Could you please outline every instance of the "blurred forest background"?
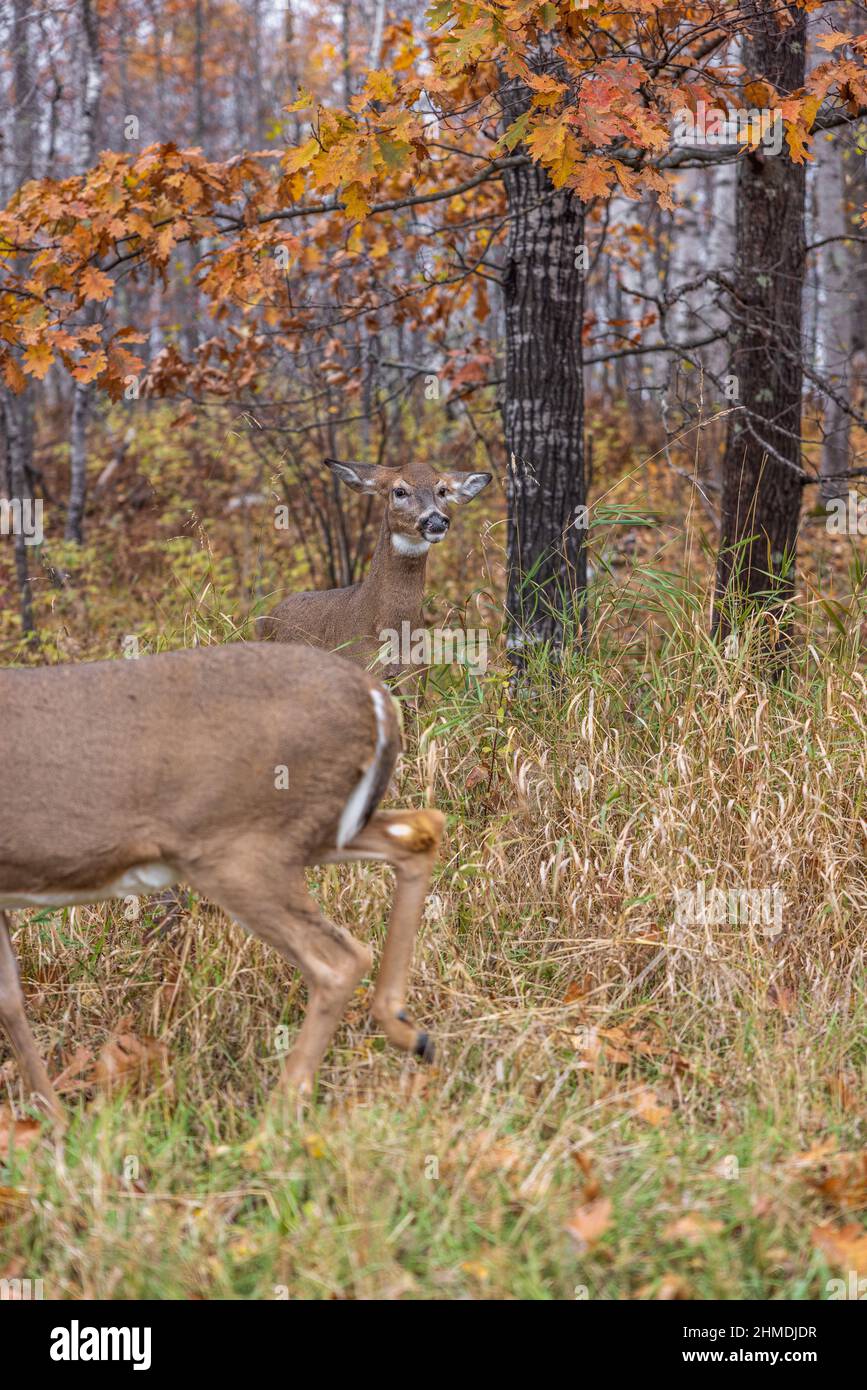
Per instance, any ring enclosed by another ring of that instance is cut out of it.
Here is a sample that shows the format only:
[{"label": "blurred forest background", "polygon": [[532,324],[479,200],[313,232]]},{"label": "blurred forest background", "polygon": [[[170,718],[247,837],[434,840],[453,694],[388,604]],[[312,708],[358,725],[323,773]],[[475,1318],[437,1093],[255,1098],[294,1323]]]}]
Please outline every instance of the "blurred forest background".
[{"label": "blurred forest background", "polygon": [[[250,1138],[250,1123],[280,1063],[273,1030],[296,1025],[299,984],[202,901],[164,930],[155,904],[128,918],[120,904],[31,914],[17,940],[32,1015],[70,1104],[82,1100],[62,1166],[20,1112],[12,1064],[0,1065],[0,1278],[43,1274],[52,1297],[511,1297],[556,1298],[829,1297],[831,1277],[867,1274],[864,1128],[867,696],[864,674],[867,308],[867,4],[794,1],[437,0],[9,0],[0,19],[0,86],[6,114],[0,147],[0,476],[7,512],[42,502],[42,538],[7,523],[0,545],[0,653],[5,664],[90,659],[252,636],[252,620],[290,590],[350,583],[365,572],[379,522],[369,502],[338,491],[322,458],[487,469],[497,479],[430,555],[428,618],[491,630],[488,672],[438,671],[425,706],[409,717],[400,800],[430,799],[449,814],[450,834],[414,978],[414,1008],[444,1044],[432,1073],[383,1051],[360,1001],[322,1078],[327,1107],[271,1142]],[[371,867],[320,873],[317,890],[329,915],[380,940],[388,887]],[[675,922],[678,895],[697,887],[782,893],[783,922]],[[738,110],[771,114],[777,149]]]},{"label": "blurred forest background", "polygon": [[[15,4],[4,17],[2,82],[9,119],[1,150],[7,286],[2,376],[6,496],[43,498],[45,545],[2,548],[3,646],[12,655],[23,631],[77,655],[115,649],[130,626],[146,641],[190,612],[189,595],[210,581],[196,620],[239,628],[278,591],[357,579],[376,539],[368,508],[349,507],[320,471],[323,455],[493,468],[501,498],[488,504],[484,562],[465,570],[467,538],[439,555],[434,588],[460,600],[483,583],[501,620],[506,571],[514,625],[557,637],[545,597],[531,620],[521,593],[527,571],[542,594],[583,590],[589,548],[591,577],[653,583],[655,567],[685,573],[737,554],[750,532],[764,529],[786,583],[803,528],[801,594],[809,607],[861,585],[851,527],[831,541],[816,504],[846,493],[862,462],[866,308],[863,4],[670,6],[573,6],[572,77],[557,49],[556,8],[520,7],[505,57],[483,21],[509,5],[456,10],[470,40],[425,25],[423,6],[190,3]],[[786,101],[785,146],[776,225],[750,204],[750,167],[733,114],[720,137],[671,145],[672,114],[699,105],[728,112]],[[790,25],[804,48],[801,71],[761,85]],[[583,50],[595,26],[610,48],[594,67]],[[591,502],[588,526],[574,525],[575,508]],[[280,504],[291,512],[288,526],[274,526]]]}]

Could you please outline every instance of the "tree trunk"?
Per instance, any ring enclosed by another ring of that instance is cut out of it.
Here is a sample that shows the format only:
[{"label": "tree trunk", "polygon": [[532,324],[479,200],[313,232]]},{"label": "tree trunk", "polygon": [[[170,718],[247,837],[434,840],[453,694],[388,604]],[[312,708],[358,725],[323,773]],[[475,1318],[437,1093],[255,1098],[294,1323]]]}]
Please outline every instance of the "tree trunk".
[{"label": "tree trunk", "polygon": [[87,468],[87,425],[90,412],[91,396],[91,386],[77,383],[74,389],[70,444],[70,487],[65,532],[65,538],[79,544],[83,543],[83,525],[86,500]]},{"label": "tree trunk", "polygon": [[378,69],[380,64],[382,48],[385,11],[385,0],[376,0],[372,35],[368,59],[368,68],[373,69]]},{"label": "tree trunk", "polygon": [[[504,177],[510,221],[503,271],[506,353],[503,416],[507,454],[508,544],[507,622],[509,647],[517,666],[531,645],[548,642],[556,649],[579,629],[586,581],[585,519],[578,510],[585,505],[582,358],[583,279],[579,249],[584,243],[584,211],[580,200],[567,190],[556,190],[542,167],[529,165],[507,171]],[[518,83],[502,88],[504,124],[511,124],[529,104],[527,89]]]},{"label": "tree trunk", "polygon": [[[8,183],[12,190],[34,177],[35,142],[37,126],[36,89],[32,60],[29,25],[35,21],[28,0],[14,0],[10,37],[12,70],[14,79],[14,121],[12,133],[13,168]],[[0,388],[0,420],[5,442],[5,489],[10,502],[18,501],[22,508],[32,497],[33,403],[30,384],[18,395],[4,386]],[[14,537],[15,565],[23,633],[29,636],[35,634],[28,550],[21,527]]]},{"label": "tree trunk", "polygon": [[[85,172],[94,162],[96,151],[96,127],[103,80],[103,72],[96,12],[91,0],[80,0],[81,30],[84,63],[79,115],[77,164],[80,172]],[[90,412],[93,388],[90,384],[76,383],[74,390],[70,445],[70,479],[69,500],[64,537],[79,544],[83,543],[83,528],[87,486],[87,424]],[[92,324],[96,320],[95,309],[89,308],[85,314],[85,323]]]},{"label": "tree trunk", "polygon": [[[818,178],[819,239],[838,237],[820,249],[821,301],[821,352],[818,371],[842,401],[850,399],[849,366],[852,350],[852,325],[855,265],[848,246],[842,239],[847,233],[841,135],[838,131],[833,137],[824,136],[817,141]],[[825,401],[820,469],[821,476],[820,499],[825,503],[846,494],[848,483],[841,476],[849,467],[850,416],[838,401],[830,397]]]},{"label": "tree trunk", "polygon": [[204,93],[204,35],[205,25],[203,9],[203,0],[195,0],[194,9],[194,29],[195,33],[194,56],[194,145],[203,148],[205,139]]},{"label": "tree trunk", "polygon": [[[294,17],[291,0],[286,0],[284,19],[285,76],[286,90],[283,104],[291,104],[297,100],[300,82],[295,44],[295,30]],[[291,116],[287,114],[283,122],[283,138],[288,143],[300,144],[302,139],[302,126],[299,113],[295,112]]]},{"label": "tree trunk", "polygon": [[348,108],[352,97],[351,55],[351,11],[350,0],[343,0],[341,7],[341,35],[343,90],[343,105]]},{"label": "tree trunk", "polygon": [[262,14],[262,0],[252,0],[252,51],[251,58],[254,89],[252,95],[252,106],[254,114],[254,149],[261,150],[265,143],[266,114],[268,105],[262,65],[264,38]]},{"label": "tree trunk", "polygon": [[[849,261],[853,287],[853,302],[850,323],[850,343],[851,355],[848,376],[851,403],[863,414],[865,409],[865,394],[867,355],[867,245],[863,241],[850,243]],[[846,161],[846,184],[847,206],[855,211],[867,205],[867,161],[856,153],[867,148],[867,118],[854,121],[848,136],[853,156]],[[845,28],[859,35],[867,32],[867,13],[860,9],[848,8]],[[862,228],[854,226],[855,232],[863,232]],[[853,221],[850,217],[849,228],[853,230]]]},{"label": "tree trunk", "polygon": [[[5,447],[5,491],[10,501],[18,500],[22,504],[32,496],[27,474],[33,444],[29,434],[30,418],[29,403],[24,396],[15,397],[5,391],[0,398],[0,425],[3,431]],[[28,549],[23,527],[19,525],[14,536],[14,547],[16,578],[18,588],[22,631],[26,637],[34,637],[36,632],[33,610],[28,561]]]},{"label": "tree trunk", "polygon": [[[738,629],[747,614],[760,606],[784,621],[794,586],[794,567],[801,500],[801,297],[804,268],[805,169],[791,161],[786,144],[778,156],[761,147],[743,157],[738,166],[734,274],[732,301],[733,342],[730,372],[738,381],[740,409],[730,415],[723,469],[722,523],[713,627],[722,637]],[[795,4],[785,4],[789,27],[780,27],[776,12],[757,0],[747,0],[744,11],[750,17],[744,62],[748,73],[764,76],[780,94],[787,95],[803,85],[805,69],[806,16]]]},{"label": "tree trunk", "polygon": [[[841,476],[849,467],[850,416],[839,401],[852,401],[850,376],[853,347],[857,334],[857,246],[842,240],[852,228],[847,209],[846,164],[853,168],[857,162],[851,144],[852,127],[817,136],[813,149],[814,161],[807,170],[806,234],[808,242],[825,241],[809,259],[804,285],[805,349],[811,354],[810,365],[839,399],[827,394],[823,405],[819,500],[826,504],[847,494],[847,480]],[[857,24],[848,4],[826,3],[810,25],[806,64],[808,73],[828,59],[827,50],[821,46],[828,35],[843,29],[863,31],[863,19]]]}]

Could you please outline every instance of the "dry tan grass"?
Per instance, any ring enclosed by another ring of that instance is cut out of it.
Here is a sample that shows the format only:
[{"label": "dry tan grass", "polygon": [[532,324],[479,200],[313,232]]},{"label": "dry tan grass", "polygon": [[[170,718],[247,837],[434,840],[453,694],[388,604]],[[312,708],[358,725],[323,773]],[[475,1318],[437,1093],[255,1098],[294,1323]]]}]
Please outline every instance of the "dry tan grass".
[{"label": "dry tan grass", "polygon": [[[439,1041],[438,1064],[429,1072],[388,1049],[370,1025],[361,990],[323,1070],[317,1104],[304,1120],[262,1135],[257,1120],[304,1001],[300,985],[270,953],[199,901],[167,937],[148,935],[149,917],[126,922],[121,905],[19,916],[17,937],[32,1015],[55,1073],[67,1070],[72,1132],[58,1148],[22,1128],[20,1147],[0,1165],[0,1277],[43,1278],[47,1297],[828,1297],[828,1278],[866,1272],[864,1155],[867,694],[860,651],[861,598],[843,595],[833,623],[814,601],[809,574],[800,585],[801,629],[791,672],[777,685],[764,680],[746,640],[729,660],[706,640],[707,571],[696,526],[686,535],[664,519],[604,587],[590,645],[550,682],[540,671],[521,700],[510,697],[502,655],[479,683],[440,680],[410,731],[397,789],[402,803],[436,802],[450,822],[413,978],[412,1007]],[[154,610],[151,590],[115,596],[114,618],[105,625],[61,595],[53,628],[72,656],[117,649],[117,634],[152,626],[163,643],[224,639],[231,600],[219,548],[190,562],[190,584]],[[314,887],[329,914],[378,945],[391,891],[386,872],[371,866],[318,872]],[[698,887],[782,893],[782,930],[770,934],[752,922],[676,923],[678,893]],[[484,546],[462,550],[459,584],[435,569],[433,586],[456,603],[499,582],[498,527],[493,519]],[[3,1062],[3,1103],[18,1104],[17,1075]],[[112,1072],[130,1086],[108,1090]]]},{"label": "dry tan grass", "polygon": [[[860,1150],[864,1071],[865,685],[855,664],[817,667],[808,655],[786,688],[765,685],[747,663],[726,666],[693,634],[636,675],[592,659],[579,662],[556,693],[539,689],[530,703],[510,701],[499,669],[478,688],[432,695],[401,769],[400,800],[426,795],[449,813],[450,828],[414,976],[413,1007],[438,1036],[441,1058],[431,1074],[384,1048],[358,995],[323,1074],[319,1107],[300,1125],[259,1141],[256,1116],[279,1068],[278,1027],[295,1028],[303,1000],[298,982],[263,948],[202,903],[168,936],[143,944],[143,922],[125,922],[120,906],[43,915],[17,937],[32,1010],[57,1071],[77,1044],[83,1088],[69,1097],[77,1116],[65,1150],[36,1145],[14,1161],[6,1180],[28,1194],[0,1231],[3,1267],[46,1279],[61,1296],[197,1295],[416,1296],[604,1296],[821,1294],[829,1273],[810,1235],[823,1221],[843,1231],[853,1219],[852,1204],[825,1196],[820,1182],[835,1154]],[[781,887],[785,903],[779,936],[747,923],[685,926],[673,933],[676,891],[702,883],[724,889]],[[334,918],[379,941],[389,897],[386,873],[372,866],[319,873],[316,891]],[[158,1040],[166,1055],[124,1096],[100,1087],[94,1058],[121,1033]]]}]

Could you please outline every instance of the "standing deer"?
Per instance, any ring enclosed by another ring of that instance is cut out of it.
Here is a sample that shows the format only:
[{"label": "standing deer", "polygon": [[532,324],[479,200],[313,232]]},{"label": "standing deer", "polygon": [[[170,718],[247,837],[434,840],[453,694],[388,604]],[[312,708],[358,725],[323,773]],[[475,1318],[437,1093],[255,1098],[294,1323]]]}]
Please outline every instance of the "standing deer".
[{"label": "standing deer", "polygon": [[[348,1000],[371,965],[371,950],[321,914],[305,885],[304,866],[358,860],[384,860],[396,872],[395,894],[371,1011],[392,1043],[430,1060],[433,1046],[405,1013],[405,995],[414,941],[445,819],[437,810],[377,811],[401,746],[394,701],[374,679],[339,657],[301,646],[238,645],[50,668],[0,670],[0,758],[5,780],[0,805],[0,908],[43,908],[143,894],[183,881],[206,896],[303,972],[309,1006],[284,1072],[291,1088],[307,1093]],[[0,910],[0,1020],[10,1035],[27,1090],[59,1119],[60,1107],[27,1022],[6,914]]]},{"label": "standing deer", "polygon": [[[361,666],[371,667],[382,647],[384,630],[401,631],[404,622],[421,629],[427,557],[431,545],[440,542],[449,531],[451,507],[472,500],[491,480],[491,473],[459,471],[438,472],[424,462],[395,468],[325,459],[338,478],[356,492],[379,496],[385,503],[379,536],[366,579],[346,588],[291,594],[257,622],[258,636],[280,642],[302,642],[340,653]],[[382,674],[396,675],[399,667],[388,666]]]}]

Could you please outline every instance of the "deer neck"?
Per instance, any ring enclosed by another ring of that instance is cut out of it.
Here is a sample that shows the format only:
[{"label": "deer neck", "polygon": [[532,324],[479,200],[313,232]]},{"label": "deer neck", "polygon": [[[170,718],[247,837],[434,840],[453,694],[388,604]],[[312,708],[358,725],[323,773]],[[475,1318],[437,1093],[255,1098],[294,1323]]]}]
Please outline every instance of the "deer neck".
[{"label": "deer neck", "polygon": [[384,520],[368,572],[362,586],[364,601],[375,623],[380,627],[396,627],[405,619],[418,620],[423,606],[426,567],[429,544],[422,542],[407,544],[403,538],[392,534]]}]

